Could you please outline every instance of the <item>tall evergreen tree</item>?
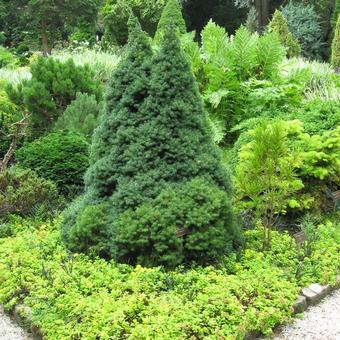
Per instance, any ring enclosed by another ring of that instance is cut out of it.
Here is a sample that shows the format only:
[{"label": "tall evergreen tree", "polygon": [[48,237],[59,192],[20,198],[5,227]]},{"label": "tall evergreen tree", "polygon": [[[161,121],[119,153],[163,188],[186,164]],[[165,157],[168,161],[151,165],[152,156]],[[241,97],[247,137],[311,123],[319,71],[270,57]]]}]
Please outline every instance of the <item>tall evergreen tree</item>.
[{"label": "tall evergreen tree", "polygon": [[340,72],[340,14],[338,17],[337,24],[335,30],[335,34],[333,39],[332,48],[332,56],[331,61],[332,65],[337,72]]},{"label": "tall evergreen tree", "polygon": [[168,1],[162,13],[160,20],[158,24],[156,33],[155,38],[156,43],[160,43],[166,31],[171,27],[171,29],[175,29],[179,34],[183,34],[187,32],[186,25],[182,13],[182,8],[178,0],[168,0]]}]

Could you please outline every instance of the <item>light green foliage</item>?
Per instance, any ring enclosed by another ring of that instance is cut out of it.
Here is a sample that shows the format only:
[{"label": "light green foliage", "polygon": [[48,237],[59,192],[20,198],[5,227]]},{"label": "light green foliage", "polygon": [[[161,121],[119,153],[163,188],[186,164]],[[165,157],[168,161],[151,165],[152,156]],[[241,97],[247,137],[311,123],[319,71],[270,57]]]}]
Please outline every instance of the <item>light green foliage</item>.
[{"label": "light green foliage", "polygon": [[12,168],[0,173],[0,221],[8,218],[11,213],[25,217],[40,213],[49,214],[56,209],[57,197],[57,192],[55,184],[53,182],[40,178],[31,170],[23,170],[16,168]]},{"label": "light green foliage", "polygon": [[202,32],[202,49],[203,75],[198,76],[203,86],[202,91],[210,113],[212,118],[225,122],[225,128],[226,132],[243,118],[243,111],[246,107],[247,93],[242,90],[242,84],[247,81],[253,78],[261,80],[273,80],[277,78],[279,70],[279,65],[282,61],[284,57],[284,50],[280,43],[276,34],[270,33],[260,36],[250,33],[245,27],[241,27],[236,33],[234,38],[230,39],[224,29],[210,21]]},{"label": "light green foliage", "polygon": [[29,221],[15,221],[15,227],[19,232],[16,237],[0,239],[0,302],[9,310],[18,303],[23,303],[32,309],[31,321],[42,330],[45,339],[76,337],[93,339],[98,336],[105,338],[119,338],[126,336],[133,338],[163,338],[172,339],[196,337],[213,339],[217,334],[224,338],[242,337],[249,331],[259,331],[269,336],[275,324],[289,322],[292,311],[291,307],[301,288],[313,282],[334,284],[340,263],[340,225],[327,222],[315,227],[316,238],[311,242],[311,252],[309,256],[304,255],[304,249],[297,249],[294,240],[286,233],[272,232],[272,246],[266,251],[262,250],[262,239],[263,231],[260,227],[246,232],[246,248],[240,255],[239,261],[232,257],[226,258],[217,268],[209,267],[164,271],[160,268],[132,267],[98,259],[92,260],[83,255],[70,256],[61,243],[58,227]]},{"label": "light green foliage", "polygon": [[336,190],[340,181],[339,173],[340,165],[340,129],[339,125],[333,129],[335,130],[327,131],[321,135],[315,135],[311,136],[307,134],[302,134],[296,144],[302,153],[301,153],[303,160],[299,167],[298,174],[305,184],[305,186],[313,197],[313,207],[322,210],[326,209],[328,205],[326,193],[328,189]]},{"label": "light green foliage", "polygon": [[322,30],[320,22],[320,17],[315,11],[313,5],[296,3],[297,2],[290,1],[287,5],[282,8],[282,14],[288,22],[288,27],[295,39],[297,39],[301,47],[302,55],[308,58],[320,58],[321,51],[322,45],[321,41],[322,39]]},{"label": "light green foliage", "polygon": [[16,122],[20,117],[20,113],[19,109],[16,105],[11,102],[5,90],[4,83],[0,81],[0,159],[2,159],[8,149],[10,142],[10,134],[13,133],[13,128],[14,128],[12,124]]},{"label": "light green foliage", "polygon": [[76,96],[77,92],[92,94],[96,96],[97,100],[101,99],[102,94],[102,90],[99,82],[93,79],[93,75],[88,66],[75,66],[74,62],[70,59],[64,63],[62,63],[51,58],[44,58],[40,57],[37,61],[31,68],[32,77],[29,81],[24,81],[16,87],[10,85],[7,91],[13,101],[19,105],[24,106],[31,114],[32,127],[34,136],[38,136],[50,128],[60,115]]},{"label": "light green foliage", "polygon": [[[260,331],[266,334],[271,334],[271,330],[276,324],[290,319],[292,305],[298,294],[298,288],[295,282],[289,282],[282,271],[255,253],[242,263],[236,263],[233,258],[225,259],[228,264],[236,269],[235,274],[229,275],[226,268],[216,269],[212,267],[170,271],[165,272],[160,268],[150,268],[123,266],[97,259],[93,261],[82,255],[69,256],[61,244],[58,231],[43,223],[35,231],[23,231],[18,237],[0,240],[0,301],[10,310],[19,300],[32,308],[32,322],[40,327],[45,339],[76,337],[92,339],[98,336],[105,338],[121,338],[125,336],[133,338],[163,338],[172,339],[196,337],[203,338],[214,338],[217,334],[224,338],[243,337],[248,330]],[[48,299],[40,299],[41,295]]]},{"label": "light green foliage", "polygon": [[[262,249],[263,229],[260,225],[254,229],[245,232],[245,240],[246,248],[244,255],[241,259],[242,266],[247,266],[248,261],[252,262],[254,258],[260,258],[263,262],[267,262],[281,270],[285,278],[301,287],[305,287],[312,283],[319,282],[322,284],[328,283],[334,286],[339,271],[340,261],[340,224],[326,220],[323,224],[318,224],[311,220],[304,219],[300,229],[305,232],[308,240],[298,248],[296,242],[287,232],[282,233],[275,231],[272,232],[272,241],[270,247],[264,253]],[[338,217],[334,216],[335,222]]]},{"label": "light green foliage", "polygon": [[[193,261],[203,264],[216,260],[231,252],[233,248],[233,243],[237,238],[237,230],[234,226],[232,213],[228,195],[218,188],[202,178],[197,178],[182,186],[165,188],[159,196],[149,203],[143,204],[134,211],[128,210],[120,216],[114,227],[114,241],[117,253],[113,256],[123,262],[138,263],[147,266],[151,266],[159,264],[171,267],[178,265],[185,261]],[[177,236],[181,230],[185,230],[185,235]]]},{"label": "light green foliage", "polygon": [[83,94],[81,93],[77,93],[76,97],[66,109],[63,114],[59,118],[55,125],[55,129],[60,130],[66,130],[80,134],[82,136],[90,143],[92,136],[94,130],[97,126],[99,122],[99,118],[102,108],[102,103],[98,103],[94,95]]},{"label": "light green foliage", "polygon": [[187,32],[186,25],[185,21],[184,21],[181,9],[181,5],[178,0],[168,0],[165,6],[160,19],[158,23],[157,30],[155,34],[154,41],[159,44],[161,41],[165,33],[170,29],[176,31],[179,36]]},{"label": "light green foliage", "polygon": [[0,69],[6,67],[14,66],[15,60],[11,52],[6,48],[0,45]]},{"label": "light green foliage", "polygon": [[105,39],[107,42],[119,45],[125,45],[128,40],[128,20],[131,14],[132,13],[138,17],[143,29],[149,34],[153,36],[156,30],[157,24],[161,16],[162,11],[166,3],[166,0],[105,0],[105,3],[102,9],[102,14],[104,19]]},{"label": "light green foliage", "polygon": [[[51,57],[64,63],[71,58],[77,66],[83,66],[88,65],[91,70],[94,74],[94,79],[95,79],[103,83],[107,82],[120,60],[119,51],[113,52],[91,49],[90,50],[88,44],[84,43],[79,43],[76,47],[66,50],[67,49],[60,50],[53,52]],[[1,78],[1,72],[0,75]]]},{"label": "light green foliage", "polygon": [[32,169],[38,173],[43,178],[51,180],[55,182],[60,192],[71,195],[83,190],[83,176],[85,171],[88,166],[88,145],[85,139],[79,135],[71,132],[62,132],[62,131],[49,134],[36,140],[33,142],[25,145],[16,152],[16,158],[20,166]]},{"label": "light green foliage", "polygon": [[340,77],[336,75],[329,64],[316,61],[311,61],[300,58],[293,58],[280,65],[280,74],[283,78],[285,82],[296,84],[303,87],[303,94],[308,101],[319,100],[323,100],[327,101],[331,100],[336,101],[340,101]]},{"label": "light green foliage", "polygon": [[331,62],[334,69],[338,71],[340,70],[340,16],[339,14],[335,30],[335,32],[332,45],[332,53]]},{"label": "light green foliage", "polygon": [[[301,190],[291,194],[286,203],[288,209],[298,210],[311,209],[322,211],[329,209],[330,205],[329,199],[326,194],[329,189],[335,190],[339,182],[339,129],[335,126],[320,135],[310,135],[304,132],[302,125],[299,121],[293,121],[289,122],[281,122],[282,126],[285,130],[286,140],[291,159],[288,161],[295,170],[295,175],[299,181],[302,181],[304,186]],[[242,154],[247,147],[243,147],[252,140],[252,130],[247,132],[247,128],[253,129],[264,124],[270,124],[270,120],[266,119],[257,119],[246,121],[239,126],[240,130],[245,129],[246,132],[241,134],[230,155],[231,163],[234,168],[238,162],[238,168],[242,168]],[[252,202],[244,202],[245,206],[252,205]],[[238,155],[237,150],[241,150]]]},{"label": "light green foliage", "polygon": [[265,230],[264,243],[264,247],[269,247],[271,240],[271,230],[275,224],[275,219],[277,215],[284,213],[287,206],[288,200],[295,193],[303,188],[303,182],[296,175],[296,170],[300,162],[298,156],[290,146],[288,134],[295,134],[300,132],[300,127],[292,122],[282,122],[278,121],[270,124],[264,124],[257,127],[251,131],[252,140],[240,150],[240,160],[236,170],[236,185],[237,195],[240,200],[240,205],[247,209],[254,210],[257,218],[261,218]]},{"label": "light green foliage", "polygon": [[274,14],[272,19],[269,24],[268,27],[271,32],[275,32],[278,36],[281,43],[286,48],[286,52],[288,57],[294,57],[299,55],[301,51],[301,48],[298,41],[295,39],[289,29],[287,21],[280,11],[276,10]]}]

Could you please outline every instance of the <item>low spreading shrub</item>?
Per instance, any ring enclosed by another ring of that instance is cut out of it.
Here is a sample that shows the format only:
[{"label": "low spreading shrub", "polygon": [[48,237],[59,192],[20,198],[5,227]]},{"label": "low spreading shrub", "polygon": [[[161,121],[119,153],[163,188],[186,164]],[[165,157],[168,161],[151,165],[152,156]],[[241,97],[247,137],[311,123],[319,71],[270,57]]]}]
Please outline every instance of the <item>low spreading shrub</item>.
[{"label": "low spreading shrub", "polygon": [[81,191],[83,187],[83,176],[88,166],[88,145],[85,139],[79,135],[71,132],[62,131],[49,134],[36,140],[33,142],[25,145],[16,152],[15,157],[21,167],[33,169],[42,177],[46,179],[51,180],[56,184],[60,192],[67,195],[76,193]]},{"label": "low spreading shrub", "polygon": [[321,134],[325,132],[333,129],[340,124],[340,101],[332,100],[324,100],[316,99],[309,102],[302,106],[302,108],[296,113],[292,113],[291,116],[292,119],[299,119],[303,124],[304,129],[306,133],[313,134]]},{"label": "low spreading shrub", "polygon": [[34,325],[40,328],[45,339],[72,338],[165,338],[169,339],[188,338],[242,338],[249,331],[258,331],[269,335],[276,324],[289,321],[292,311],[291,307],[302,286],[315,282],[334,284],[340,267],[340,225],[327,222],[319,226],[314,225],[316,236],[310,246],[312,250],[309,256],[304,255],[304,249],[296,247],[295,240],[286,233],[273,231],[271,247],[266,251],[262,250],[263,231],[260,227],[245,232],[246,247],[239,255],[239,260],[234,256],[226,257],[217,268],[210,267],[178,268],[172,271],[164,271],[161,267],[149,268],[121,265],[99,259],[92,260],[84,255],[75,254],[71,257],[62,244],[58,226],[17,220],[14,224],[19,231],[15,237],[0,239],[0,301],[8,311],[21,302],[32,309],[30,317]]},{"label": "low spreading shrub", "polygon": [[[235,263],[236,274],[228,274],[226,268],[198,267],[186,270],[182,268],[172,271],[165,271],[158,267],[154,268],[132,267],[98,259],[92,260],[83,255],[69,256],[61,243],[58,231],[43,223],[35,232],[31,230],[22,232],[17,237],[0,240],[0,303],[5,304],[6,309],[11,309],[17,303],[23,303],[32,309],[31,319],[35,325],[41,329],[44,339],[69,338],[156,338],[176,339],[181,338],[214,338],[218,336],[224,338],[243,337],[248,330],[260,331],[269,335],[275,324],[289,320],[291,313],[291,306],[297,296],[298,290],[296,284],[285,279],[283,272],[256,254],[244,264]],[[225,260],[231,264],[234,260]]]},{"label": "low spreading shrub", "polygon": [[40,178],[31,170],[24,170],[16,168],[11,168],[6,171],[0,173],[0,220],[6,220],[10,214],[16,214],[25,217],[33,215],[37,213],[45,215],[54,210],[57,204],[57,190],[55,184],[48,180]]}]

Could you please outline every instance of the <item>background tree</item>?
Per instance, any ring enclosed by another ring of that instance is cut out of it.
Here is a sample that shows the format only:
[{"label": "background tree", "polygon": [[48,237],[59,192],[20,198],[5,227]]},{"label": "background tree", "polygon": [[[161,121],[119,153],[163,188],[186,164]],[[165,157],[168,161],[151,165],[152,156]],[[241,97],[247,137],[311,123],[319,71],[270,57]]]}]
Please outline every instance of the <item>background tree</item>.
[{"label": "background tree", "polygon": [[332,48],[332,56],[331,61],[332,65],[337,72],[340,72],[340,16],[339,14],[338,18],[333,41]]},{"label": "background tree", "polygon": [[183,18],[181,7],[179,0],[168,0],[168,1],[163,11],[157,27],[157,30],[155,36],[155,41],[160,42],[165,32],[171,27],[177,30],[179,34],[183,34],[187,32],[186,28],[186,24]]},{"label": "background tree", "polygon": [[299,43],[293,36],[289,29],[287,21],[280,11],[276,10],[273,17],[268,26],[269,30],[273,32],[277,33],[281,43],[286,48],[287,52],[286,52],[288,57],[292,57],[300,55],[301,49]]},{"label": "background tree", "polygon": [[156,0],[152,1],[146,0],[106,0],[102,9],[101,12],[104,22],[104,37],[107,42],[119,45],[125,45],[128,40],[128,22],[131,12],[139,19],[142,27],[148,34],[152,36],[154,35],[163,9],[166,3],[166,0]]},{"label": "background tree", "polygon": [[75,0],[71,1],[49,0],[15,0],[10,2],[17,12],[18,20],[21,30],[27,31],[29,36],[28,39],[33,40],[37,37],[42,50],[45,55],[49,55],[56,41],[61,38],[61,34],[67,24],[76,21],[81,17],[84,16],[88,19],[93,18],[97,15],[98,5],[98,0]]},{"label": "background tree", "polygon": [[321,58],[323,44],[322,37],[322,30],[320,22],[320,16],[316,12],[313,5],[305,5],[297,3],[290,1],[287,5],[282,8],[282,14],[287,20],[289,29],[292,33],[295,39],[297,39],[301,47],[302,55],[308,58]]}]

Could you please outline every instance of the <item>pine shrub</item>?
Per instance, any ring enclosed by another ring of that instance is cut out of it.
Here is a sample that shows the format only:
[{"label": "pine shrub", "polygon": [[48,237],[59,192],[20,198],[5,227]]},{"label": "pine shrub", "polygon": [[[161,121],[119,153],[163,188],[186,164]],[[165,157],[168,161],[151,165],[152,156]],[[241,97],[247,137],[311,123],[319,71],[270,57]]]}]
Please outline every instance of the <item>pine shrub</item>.
[{"label": "pine shrub", "polygon": [[56,184],[60,192],[66,195],[72,195],[81,191],[83,187],[83,176],[88,166],[88,144],[84,138],[77,134],[65,131],[51,133],[36,140],[31,143],[25,145],[16,152],[15,157],[21,167],[33,169],[40,176],[46,179],[51,180]]},{"label": "pine shrub", "polygon": [[40,135],[51,127],[66,108],[76,97],[77,92],[91,94],[95,95],[96,99],[100,101],[102,94],[102,88],[98,81],[95,81],[93,75],[88,66],[76,66],[71,58],[64,63],[52,58],[47,58],[39,57],[36,63],[31,66],[32,79],[25,81],[16,88],[9,86],[7,90],[12,100],[18,104],[23,105],[31,114],[34,136]]},{"label": "pine shrub", "polygon": [[68,106],[63,114],[59,118],[56,124],[55,128],[58,130],[66,130],[78,133],[90,142],[94,130],[97,126],[102,107],[101,103],[98,103],[94,95],[90,95],[83,93],[78,92],[76,95],[76,99]]},{"label": "pine shrub", "polygon": [[339,14],[336,26],[335,33],[332,45],[332,53],[331,62],[334,69],[338,72],[340,72],[340,16]]},{"label": "pine shrub", "polygon": [[301,48],[298,41],[295,39],[289,29],[287,21],[280,11],[276,10],[274,14],[272,19],[269,24],[269,30],[277,33],[282,44],[287,50],[287,57],[294,57],[299,55],[301,51]]}]

